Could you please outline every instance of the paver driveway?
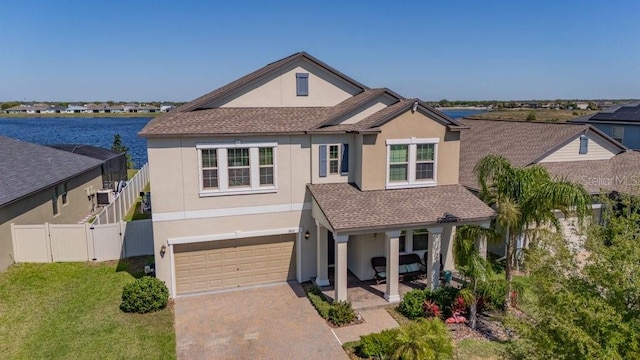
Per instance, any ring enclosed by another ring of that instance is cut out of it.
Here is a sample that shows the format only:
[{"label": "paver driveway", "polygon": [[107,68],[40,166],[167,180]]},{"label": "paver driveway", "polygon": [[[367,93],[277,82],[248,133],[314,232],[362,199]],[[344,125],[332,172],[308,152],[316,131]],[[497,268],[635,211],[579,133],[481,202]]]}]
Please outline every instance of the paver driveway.
[{"label": "paver driveway", "polygon": [[175,301],[175,317],[177,353],[179,359],[348,359],[348,358],[329,327],[310,304],[301,286],[296,283],[291,283],[258,288],[180,298]]}]

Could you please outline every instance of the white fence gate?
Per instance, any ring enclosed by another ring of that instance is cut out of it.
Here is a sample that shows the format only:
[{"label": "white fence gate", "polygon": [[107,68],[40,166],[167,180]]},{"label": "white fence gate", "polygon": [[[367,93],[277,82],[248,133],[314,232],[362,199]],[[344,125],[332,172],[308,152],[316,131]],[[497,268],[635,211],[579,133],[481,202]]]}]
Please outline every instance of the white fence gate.
[{"label": "white fence gate", "polygon": [[40,225],[11,225],[14,255],[15,262],[71,262],[116,260],[127,257],[147,255],[154,255],[152,221],[148,219],[129,222],[118,222],[111,224],[96,225],[86,224],[51,224],[47,223]]}]

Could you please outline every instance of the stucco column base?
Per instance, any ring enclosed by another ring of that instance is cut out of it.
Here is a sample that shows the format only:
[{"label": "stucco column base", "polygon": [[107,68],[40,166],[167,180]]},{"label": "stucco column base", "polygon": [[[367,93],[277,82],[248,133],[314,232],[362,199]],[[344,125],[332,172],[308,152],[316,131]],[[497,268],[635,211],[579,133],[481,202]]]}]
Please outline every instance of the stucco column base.
[{"label": "stucco column base", "polygon": [[399,295],[390,295],[385,293],[384,298],[390,303],[394,303],[402,301]]},{"label": "stucco column base", "polygon": [[330,281],[327,279],[322,279],[316,278],[314,281],[317,286],[321,287],[328,286],[330,285]]}]

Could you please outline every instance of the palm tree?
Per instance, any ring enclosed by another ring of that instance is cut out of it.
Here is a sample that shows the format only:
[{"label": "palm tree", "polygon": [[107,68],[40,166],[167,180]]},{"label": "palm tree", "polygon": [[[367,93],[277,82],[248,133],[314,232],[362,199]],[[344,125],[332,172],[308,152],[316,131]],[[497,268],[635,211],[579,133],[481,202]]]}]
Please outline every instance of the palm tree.
[{"label": "palm tree", "polygon": [[395,350],[392,355],[392,359],[413,360],[431,360],[450,359],[452,356],[453,349],[448,329],[440,319],[423,319],[400,327],[398,334],[394,342],[394,346]]},{"label": "palm tree", "polygon": [[479,298],[478,291],[478,285],[487,281],[494,275],[490,264],[478,251],[475,246],[475,239],[480,237],[489,238],[495,238],[497,234],[491,229],[486,229],[478,226],[468,225],[458,228],[453,246],[454,259],[458,269],[464,275],[470,280],[468,286],[464,288],[460,291],[460,295],[464,298],[466,304],[470,306],[469,321],[469,325],[472,329],[476,329],[477,319],[477,307]]},{"label": "palm tree", "polygon": [[525,236],[525,242],[529,243],[535,239],[537,231],[550,224],[561,232],[561,226],[554,214],[555,210],[561,211],[565,216],[576,214],[580,222],[589,213],[591,202],[591,197],[581,185],[564,180],[554,180],[544,167],[537,165],[521,168],[512,166],[509,161],[500,156],[488,155],[479,161],[474,168],[480,187],[480,197],[483,201],[496,210],[497,215],[493,225],[493,230],[506,240],[506,265],[505,269],[506,281],[505,310],[509,310],[511,303],[512,280],[517,240],[519,236]]}]

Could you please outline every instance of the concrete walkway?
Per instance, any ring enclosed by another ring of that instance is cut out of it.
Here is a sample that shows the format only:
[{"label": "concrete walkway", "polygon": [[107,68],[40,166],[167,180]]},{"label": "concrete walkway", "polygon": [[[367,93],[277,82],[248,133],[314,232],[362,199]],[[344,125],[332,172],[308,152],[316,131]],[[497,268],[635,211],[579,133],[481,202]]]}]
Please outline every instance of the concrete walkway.
[{"label": "concrete walkway", "polygon": [[364,323],[333,329],[334,332],[339,339],[341,343],[359,340],[360,336],[380,332],[386,329],[394,328],[399,326],[395,319],[383,308],[374,308],[370,309],[363,309],[358,311],[364,320]]},{"label": "concrete walkway", "polygon": [[[311,305],[300,285],[296,283],[291,283],[264,287],[204,295],[178,298],[175,307],[175,322],[178,359],[349,359],[330,328]],[[346,339],[355,335],[344,335]]]}]

